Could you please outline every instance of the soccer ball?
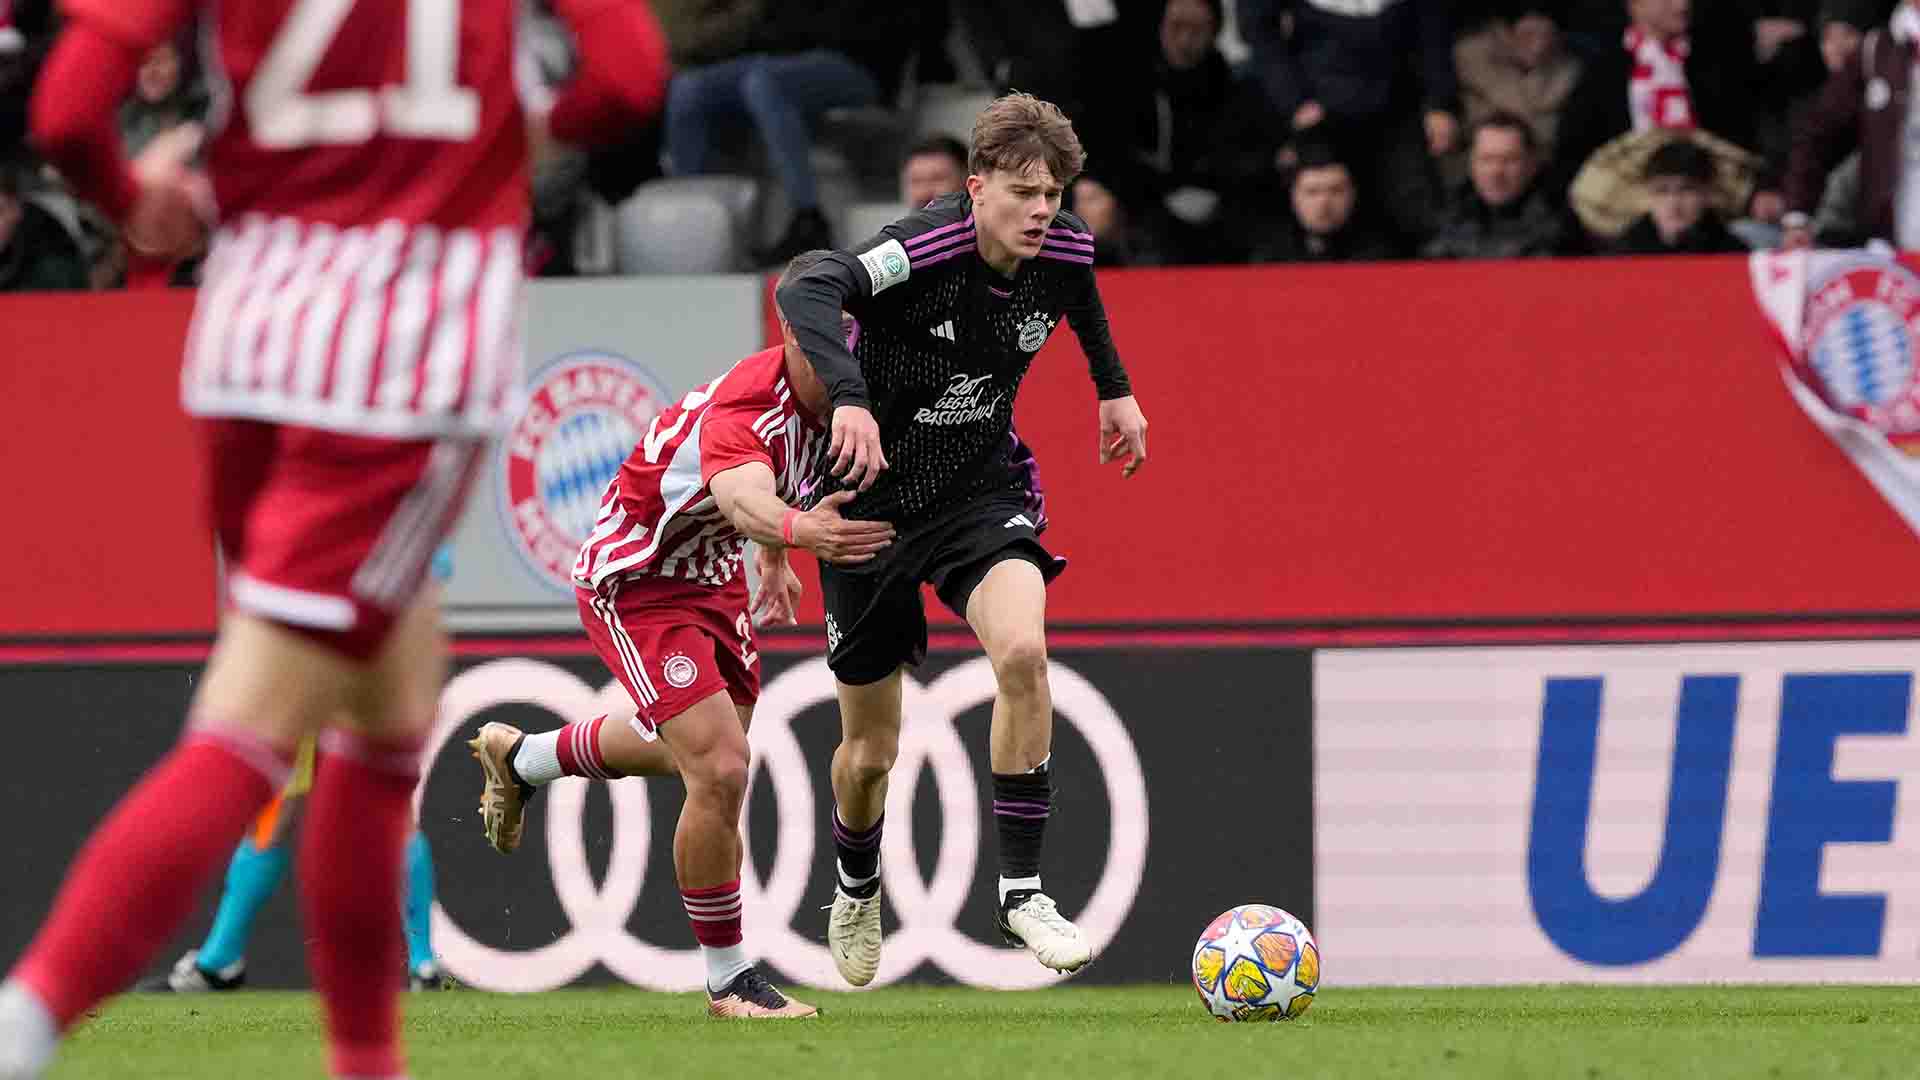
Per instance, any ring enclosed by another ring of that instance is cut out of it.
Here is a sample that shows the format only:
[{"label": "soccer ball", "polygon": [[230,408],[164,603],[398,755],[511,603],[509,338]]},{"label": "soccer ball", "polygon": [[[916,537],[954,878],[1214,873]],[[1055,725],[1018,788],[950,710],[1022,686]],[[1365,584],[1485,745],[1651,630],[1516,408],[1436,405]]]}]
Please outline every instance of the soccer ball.
[{"label": "soccer ball", "polygon": [[1280,908],[1259,904],[1246,904],[1231,909],[1214,919],[1195,944],[1191,968],[1194,985],[1205,1008],[1220,1021],[1288,1020],[1302,1015],[1311,1004],[1321,978],[1319,949],[1305,924]]}]

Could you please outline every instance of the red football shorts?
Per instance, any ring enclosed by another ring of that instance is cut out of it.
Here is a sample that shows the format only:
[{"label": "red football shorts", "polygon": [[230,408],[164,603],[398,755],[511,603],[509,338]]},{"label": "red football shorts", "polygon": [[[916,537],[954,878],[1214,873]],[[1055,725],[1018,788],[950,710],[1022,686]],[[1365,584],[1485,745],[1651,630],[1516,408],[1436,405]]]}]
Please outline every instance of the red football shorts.
[{"label": "red football shorts", "polygon": [[641,577],[612,579],[599,591],[575,587],[583,625],[599,656],[625,687],[639,708],[632,725],[645,739],[655,739],[660,726],[711,694],[725,691],[736,705],[752,706],[760,691],[759,663],[752,639],[745,575],[737,575],[728,585],[718,588],[675,579]]},{"label": "red football shorts", "polygon": [[430,560],[455,523],[488,443],[470,438],[438,441],[385,439],[249,420],[206,419],[199,422],[206,448],[211,518],[224,560],[227,601],[234,609],[271,620],[360,661],[371,658],[427,580]]}]

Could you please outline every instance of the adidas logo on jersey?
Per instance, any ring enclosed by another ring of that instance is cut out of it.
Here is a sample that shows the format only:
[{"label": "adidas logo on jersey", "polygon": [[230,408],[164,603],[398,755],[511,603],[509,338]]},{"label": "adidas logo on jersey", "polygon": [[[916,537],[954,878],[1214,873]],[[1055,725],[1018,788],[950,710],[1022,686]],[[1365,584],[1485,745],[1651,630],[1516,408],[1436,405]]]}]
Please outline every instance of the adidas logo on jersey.
[{"label": "adidas logo on jersey", "polygon": [[1036,527],[1026,514],[1022,513],[1014,516],[1003,525],[1004,530],[1023,526],[1030,529],[1035,529]]},{"label": "adidas logo on jersey", "polygon": [[950,341],[957,341],[951,319],[931,327],[930,332],[932,336]]}]

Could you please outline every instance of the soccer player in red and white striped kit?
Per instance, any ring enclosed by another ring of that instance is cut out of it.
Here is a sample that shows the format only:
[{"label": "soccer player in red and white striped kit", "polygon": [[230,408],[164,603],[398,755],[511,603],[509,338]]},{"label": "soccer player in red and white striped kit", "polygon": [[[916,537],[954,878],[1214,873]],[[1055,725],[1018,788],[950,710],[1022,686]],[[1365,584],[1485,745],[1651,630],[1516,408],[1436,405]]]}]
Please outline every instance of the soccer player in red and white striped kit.
[{"label": "soccer player in red and white striped kit", "polygon": [[[518,379],[522,240],[529,219],[529,147],[545,137],[573,144],[622,133],[660,106],[668,73],[664,38],[640,0],[557,0],[582,49],[581,74],[554,99],[518,75],[516,0],[63,0],[68,23],[42,73],[30,111],[34,140],[80,193],[120,221],[134,254],[165,261],[195,251],[218,214],[184,359],[182,396],[205,444],[210,518],[225,557],[227,593],[219,633],[178,744],[120,801],[73,862],[49,917],[0,989],[0,1079],[40,1076],[62,1036],[91,1006],[128,985],[183,922],[251,819],[282,785],[301,739],[318,733],[320,752],[299,859],[311,973],[324,1001],[332,1076],[385,1079],[404,1075],[398,1020],[401,858],[421,756],[445,668],[445,643],[425,580],[431,555],[450,530]],[[203,178],[176,156],[126,161],[115,116],[146,51],[199,19],[216,92]]]},{"label": "soccer player in red and white striped kit", "polygon": [[[527,801],[537,788],[566,775],[601,780],[678,772],[687,789],[672,849],[684,907],[705,962],[710,1015],[731,1019],[807,1017],[818,1011],[779,992],[754,966],[743,943],[740,874],[744,851],[739,826],[749,775],[748,727],[761,686],[751,627],[757,613],[762,625],[792,623],[799,586],[783,549],[802,546],[829,563],[857,566],[889,545],[895,529],[887,523],[848,521],[838,511],[852,493],[829,496],[808,512],[795,509],[810,481],[809,465],[823,439],[828,395],[783,319],[783,343],[742,360],[658,415],[606,489],[596,525],[580,552],[572,572],[582,621],[598,655],[630,693],[638,712],[624,725],[602,717],[531,735],[498,721],[483,725],[471,744],[486,773],[480,808],[487,839],[503,854],[518,849]],[[741,564],[748,539],[755,542],[760,595],[751,605]],[[786,282],[829,254],[818,250],[794,258],[781,279]]]}]

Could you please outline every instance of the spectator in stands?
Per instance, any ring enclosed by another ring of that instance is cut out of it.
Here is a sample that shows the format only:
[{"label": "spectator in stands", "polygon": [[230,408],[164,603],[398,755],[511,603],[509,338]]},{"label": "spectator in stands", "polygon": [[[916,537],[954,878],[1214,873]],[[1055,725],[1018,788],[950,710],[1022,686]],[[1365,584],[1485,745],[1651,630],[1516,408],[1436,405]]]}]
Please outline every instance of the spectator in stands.
[{"label": "spectator in stands", "polygon": [[[1555,197],[1564,197],[1578,171],[1595,151],[1621,135],[1655,129],[1702,129],[1743,148],[1758,152],[1757,120],[1768,107],[1786,107],[1781,89],[1765,85],[1758,62],[1762,53],[1770,60],[1778,50],[1778,27],[1763,35],[1738,4],[1692,7],[1689,0],[1625,0],[1630,23],[1617,48],[1606,49],[1588,63],[1562,115],[1555,157],[1547,182]],[[1776,221],[1783,206],[1773,185],[1763,183],[1754,198],[1753,216]]]},{"label": "spectator in stands", "polygon": [[20,156],[27,128],[27,108],[36,75],[53,42],[54,0],[0,0],[0,163]]},{"label": "spectator in stands", "polygon": [[1391,243],[1376,229],[1369,227],[1357,210],[1357,190],[1352,172],[1328,144],[1316,140],[1300,144],[1289,190],[1292,215],[1284,224],[1253,245],[1253,262],[1336,262],[1387,259],[1396,255]]},{"label": "spectator in stands", "polygon": [[1454,49],[1465,119],[1471,129],[1498,112],[1521,116],[1531,125],[1542,163],[1552,159],[1560,115],[1582,72],[1582,62],[1565,46],[1551,0],[1506,0],[1500,13],[1481,30],[1463,36]]},{"label": "spectator in stands", "polygon": [[1158,0],[1161,15],[1154,60],[1092,110],[1087,126],[1088,169],[1074,191],[1075,211],[1090,197],[1098,203],[1114,202],[1125,211],[1136,251],[1154,250],[1173,263],[1226,262],[1233,246],[1227,206],[1249,170],[1263,168],[1271,191],[1273,139],[1262,129],[1266,114],[1256,88],[1236,82],[1216,43],[1225,11],[1220,0]]},{"label": "spectator in stands", "polygon": [[186,71],[182,50],[169,41],[152,49],[139,66],[133,93],[120,109],[120,127],[128,154],[137,154],[155,135],[185,123],[198,122],[205,113],[206,97]]},{"label": "spectator in stands", "polygon": [[1615,250],[1623,254],[1714,254],[1743,252],[1749,250],[1732,233],[1710,204],[1716,166],[1710,153],[1687,138],[1676,138],[1655,152],[1649,159],[1644,174],[1650,211],[1626,231]]},{"label": "spectator in stands", "polygon": [[1112,93],[1124,91],[1151,60],[1159,14],[1157,0],[957,0],[953,5],[966,41],[999,91],[1022,90],[1058,104],[1071,118],[1091,153],[1088,123]]},{"label": "spectator in stands", "polygon": [[734,127],[749,122],[763,146],[793,213],[780,240],[757,256],[764,262],[783,262],[804,250],[834,246],[820,202],[812,159],[812,123],[827,110],[873,105],[897,89],[901,68],[917,17],[910,6],[886,0],[840,0],[806,4],[773,0],[736,0],[723,4],[699,0],[656,0],[656,9],[667,32],[677,69],[669,88],[665,125],[666,153],[675,175],[695,175],[714,170],[717,153]]},{"label": "spectator in stands", "polygon": [[918,12],[914,30],[912,50],[917,61],[914,78],[918,85],[951,84],[960,80],[953,61],[948,51],[947,40],[952,28],[953,18],[951,0],[916,0],[912,5]]},{"label": "spectator in stands", "polygon": [[1880,239],[1904,250],[1920,246],[1920,200],[1909,192],[1920,180],[1920,173],[1910,167],[1903,149],[1910,123],[1913,54],[1920,45],[1920,11],[1914,0],[1904,0],[1894,11],[1888,28],[1867,34],[1850,55],[1843,55],[1844,31],[1837,33],[1829,51],[1823,28],[1823,53],[1827,62],[1842,61],[1814,103],[1798,119],[1784,185],[1789,212],[1783,220],[1785,247],[1806,247],[1814,241],[1812,215],[1836,167],[1857,152],[1857,188],[1855,232],[1845,240]]},{"label": "spectator in stands", "polygon": [[89,282],[88,267],[73,236],[51,213],[24,197],[18,170],[0,164],[0,292],[87,289]]},{"label": "spectator in stands", "polygon": [[1474,125],[1469,144],[1469,178],[1441,219],[1438,230],[1422,252],[1428,258],[1508,258],[1565,255],[1579,252],[1581,231],[1563,206],[1548,198],[1537,182],[1541,164],[1534,128],[1527,119],[1515,113],[1495,112]]},{"label": "spectator in stands", "polygon": [[942,134],[927,135],[907,149],[901,168],[900,177],[901,200],[908,209],[921,208],[940,196],[963,190],[968,172],[968,147],[958,139]]},{"label": "spectator in stands", "polygon": [[[1853,247],[1866,243],[1870,238],[1860,224],[1861,155],[1857,149],[1849,153],[1829,174],[1810,221],[1814,242],[1824,247]],[[1867,33],[1883,22],[1885,4],[1880,0],[1825,0],[1821,7],[1819,47],[1823,65],[1830,79],[1841,76],[1850,64],[1858,62]],[[1799,131],[1819,104],[1819,93],[1797,103],[1789,132]]]},{"label": "spectator in stands", "polygon": [[1430,229],[1439,184],[1434,160],[1454,152],[1458,138],[1459,98],[1454,66],[1450,0],[1403,0],[1357,4],[1342,0],[1238,0],[1238,28],[1252,51],[1251,66],[1270,103],[1296,132],[1335,142],[1376,210],[1403,235],[1423,238]]},{"label": "spectator in stands", "polygon": [[1083,178],[1073,186],[1073,209],[1095,236],[1095,265],[1101,267],[1143,265],[1156,265],[1164,260],[1151,247],[1151,239],[1136,229],[1128,211],[1109,189],[1095,181]]},{"label": "spectator in stands", "polygon": [[1820,7],[1818,47],[1825,79],[1840,74],[1850,63],[1858,58],[1867,33],[1885,22],[1890,12],[1889,5],[1882,0],[1824,0]]}]

